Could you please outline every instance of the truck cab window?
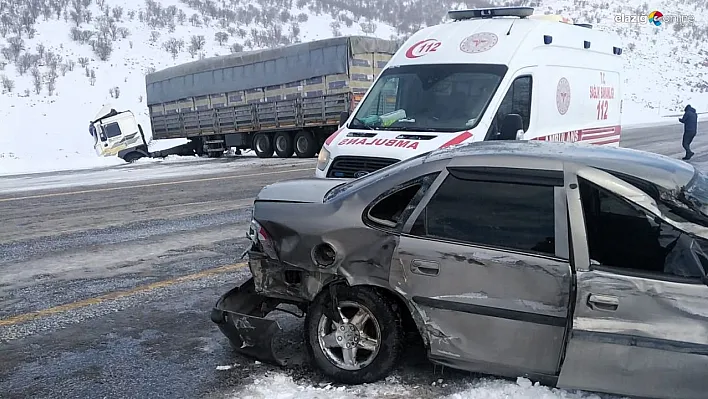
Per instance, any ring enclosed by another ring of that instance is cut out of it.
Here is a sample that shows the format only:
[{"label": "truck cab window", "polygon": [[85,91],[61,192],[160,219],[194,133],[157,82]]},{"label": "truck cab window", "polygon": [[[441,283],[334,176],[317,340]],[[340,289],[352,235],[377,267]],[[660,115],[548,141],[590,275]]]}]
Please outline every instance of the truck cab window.
[{"label": "truck cab window", "polygon": [[590,258],[604,266],[620,269],[626,269],[653,274],[683,277],[701,277],[705,266],[701,263],[706,261],[701,244],[705,247],[705,243],[700,243],[647,212],[613,193],[579,177],[579,184]]},{"label": "truck cab window", "polygon": [[528,130],[530,123],[530,119],[532,92],[532,77],[527,75],[518,77],[514,80],[501,103],[496,115],[493,126],[496,125],[495,129],[499,129],[505,116],[509,114],[519,114],[522,118],[524,131]]},{"label": "truck cab window", "polygon": [[103,130],[104,131],[107,138],[109,138],[116,137],[121,135],[121,130],[118,124],[119,123],[113,122],[115,123],[110,123],[102,126]]}]

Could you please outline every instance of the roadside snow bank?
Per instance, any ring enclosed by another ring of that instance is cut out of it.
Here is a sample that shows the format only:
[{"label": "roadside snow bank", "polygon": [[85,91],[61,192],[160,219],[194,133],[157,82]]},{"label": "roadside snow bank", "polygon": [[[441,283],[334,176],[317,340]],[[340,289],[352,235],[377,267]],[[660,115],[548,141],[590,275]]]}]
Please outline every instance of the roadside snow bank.
[{"label": "roadside snow bank", "polygon": [[524,378],[518,378],[515,384],[504,380],[492,379],[482,379],[472,384],[468,385],[466,389],[458,393],[452,394],[444,399],[504,399],[508,398],[521,399],[614,399],[619,397],[604,396],[602,397],[595,394],[580,391],[574,392],[540,386],[538,383],[534,384],[529,380]]},{"label": "roadside snow bank", "polygon": [[233,399],[350,399],[373,398],[403,399],[414,398],[470,399],[610,399],[611,397],[582,392],[573,392],[550,388],[531,383],[528,379],[518,378],[516,383],[498,379],[481,379],[473,383],[460,386],[459,392],[446,396],[437,396],[431,395],[429,387],[404,385],[395,378],[390,377],[385,381],[357,386],[337,387],[330,385],[319,386],[296,384],[291,377],[277,372],[256,380],[243,390],[236,393]]},{"label": "roadside snow bank", "polygon": [[372,384],[363,384],[358,386],[342,387],[336,387],[331,385],[317,386],[296,384],[291,377],[280,373],[273,373],[261,379],[257,379],[248,387],[234,395],[234,399],[360,399],[365,397],[374,398],[397,398],[410,397],[414,393],[411,388],[403,385],[390,378],[386,381]]}]

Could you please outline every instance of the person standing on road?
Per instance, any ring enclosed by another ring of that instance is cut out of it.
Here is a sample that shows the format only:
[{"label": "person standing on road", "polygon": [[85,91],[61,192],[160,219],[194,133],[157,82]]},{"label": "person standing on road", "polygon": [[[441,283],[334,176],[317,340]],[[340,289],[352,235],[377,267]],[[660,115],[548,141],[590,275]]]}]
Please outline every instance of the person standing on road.
[{"label": "person standing on road", "polygon": [[684,114],[682,118],[679,118],[679,122],[684,123],[684,130],[682,142],[682,145],[686,152],[686,154],[683,160],[689,160],[694,154],[690,149],[690,145],[694,138],[697,132],[697,114],[695,109],[689,105],[687,105],[684,110]]}]

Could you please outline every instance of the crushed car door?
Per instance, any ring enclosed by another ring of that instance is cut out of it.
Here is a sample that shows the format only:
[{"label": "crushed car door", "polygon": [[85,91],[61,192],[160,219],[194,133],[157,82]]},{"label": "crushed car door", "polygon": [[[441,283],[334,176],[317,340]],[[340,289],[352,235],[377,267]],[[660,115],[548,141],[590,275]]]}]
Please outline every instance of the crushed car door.
[{"label": "crushed car door", "polygon": [[400,294],[405,297],[418,314],[429,342],[431,360],[458,368],[514,377],[521,375],[542,380],[557,373],[568,321],[571,285],[571,269],[568,261],[567,222],[562,171],[552,171],[481,167],[447,168],[430,188],[404,226],[391,269],[390,285]]},{"label": "crushed car door", "polygon": [[708,260],[704,252],[708,247],[705,240],[693,238],[662,220],[653,199],[636,188],[604,172],[588,168],[578,170],[574,176],[565,175],[571,189],[567,190],[574,262],[577,274],[577,290],[572,329],[557,386],[564,388],[582,389],[634,396],[660,398],[705,398],[708,387],[705,371],[708,367],[708,287],[702,282]]}]

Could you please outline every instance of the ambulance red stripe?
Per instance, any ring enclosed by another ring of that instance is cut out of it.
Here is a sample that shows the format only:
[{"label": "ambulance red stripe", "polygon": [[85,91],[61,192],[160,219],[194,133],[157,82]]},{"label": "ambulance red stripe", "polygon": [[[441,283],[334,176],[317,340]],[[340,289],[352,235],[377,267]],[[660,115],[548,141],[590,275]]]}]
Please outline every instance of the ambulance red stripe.
[{"label": "ambulance red stripe", "polygon": [[325,142],[326,145],[330,145],[334,140],[344,129],[342,128],[340,128],[328,137]]},{"label": "ambulance red stripe", "polygon": [[620,141],[621,126],[617,125],[616,126],[600,127],[596,128],[582,129],[551,134],[534,138],[530,140],[549,141],[560,141],[558,140],[553,140],[553,138],[560,137],[577,137],[579,142],[590,142],[594,144],[608,144],[618,142]]},{"label": "ambulance red stripe", "polygon": [[442,145],[442,146],[438,148],[444,148],[455,145],[459,144],[472,137],[474,135],[468,131],[465,131]]}]

